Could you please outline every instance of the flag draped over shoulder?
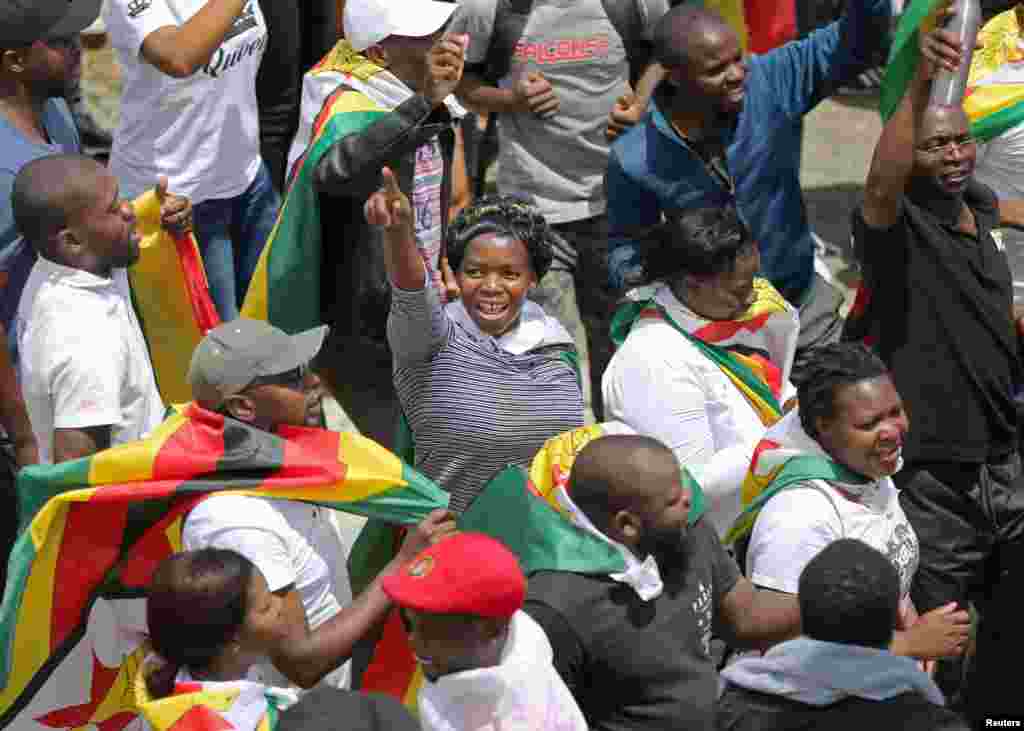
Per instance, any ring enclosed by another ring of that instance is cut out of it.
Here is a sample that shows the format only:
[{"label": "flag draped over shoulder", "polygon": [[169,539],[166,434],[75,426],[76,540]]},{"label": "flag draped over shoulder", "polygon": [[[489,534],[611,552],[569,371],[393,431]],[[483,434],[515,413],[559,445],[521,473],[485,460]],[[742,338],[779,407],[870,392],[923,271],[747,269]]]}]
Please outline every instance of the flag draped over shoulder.
[{"label": "flag draped over shoulder", "polygon": [[43,730],[96,726],[102,731],[122,731],[138,714],[129,689],[141,660],[140,637],[127,638],[117,626],[109,633],[121,647],[117,652],[98,640],[104,622],[117,625],[125,612],[136,614],[153,570],[166,557],[180,548],[183,519],[197,502],[217,492],[308,502],[401,525],[420,521],[432,510],[448,505],[448,494],[377,444],[361,436],[288,426],[273,434],[192,406],[166,420],[148,440],[122,445],[79,460],[24,469],[17,478],[22,525],[8,565],[8,579],[0,615],[0,728]]},{"label": "flag draped over shoulder", "polygon": [[[134,706],[153,731],[224,731],[253,729],[257,731],[275,731],[280,711],[278,700],[263,684],[244,680],[227,682],[199,682],[189,681],[176,683],[170,695],[162,698],[154,698],[149,694],[145,680],[147,669],[154,656],[148,656],[135,673],[131,689]],[[145,644],[139,648],[141,653],[149,652]]]},{"label": "flag draped over shoulder", "polygon": [[794,0],[702,0],[704,6],[717,12],[736,30],[744,50],[754,53],[764,53],[784,44],[796,37],[796,6]]},{"label": "flag draped over shoulder", "polygon": [[262,253],[245,298],[241,314],[245,317],[265,320],[291,334],[320,324],[320,289],[321,235],[320,214],[313,176],[318,163],[334,143],[362,129],[386,114],[388,110],[351,86],[383,71],[354,51],[343,40],[305,76],[303,88],[303,110],[315,106],[319,111],[312,123],[301,127],[292,148],[301,150],[291,168],[282,206],[276,223]]},{"label": "flag draped over shoulder", "polygon": [[789,375],[795,353],[799,324],[794,310],[766,279],[759,278],[754,281],[755,299],[745,313],[735,320],[711,321],[701,318],[679,306],[670,306],[677,302],[666,285],[638,289],[626,295],[631,299],[618,308],[611,325],[611,336],[614,343],[621,346],[632,328],[642,320],[662,320],[689,340],[707,357],[716,364],[745,397],[766,426],[773,424],[781,414],[780,400]]},{"label": "flag draped over shoulder", "polygon": [[148,190],[132,203],[140,236],[140,259],[128,269],[133,300],[147,344],[158,388],[164,403],[188,402],[191,398],[191,390],[186,375],[193,351],[205,334],[221,322],[209,293],[205,272],[195,237],[191,234],[178,238],[173,237],[160,226],[160,203],[154,190]]},{"label": "flag draped over shoulder", "polygon": [[[1019,5],[992,18],[979,32],[978,40],[984,47],[974,51],[963,105],[970,122],[972,134],[983,142],[1024,121],[1024,49],[1020,46],[1023,10]],[[880,109],[884,120],[888,119],[896,110],[914,74],[919,58],[919,33],[930,31],[935,25],[936,14],[943,0],[915,0],[905,10],[896,33],[882,88]]]},{"label": "flag draped over shoulder", "polygon": [[[632,432],[621,424],[605,423],[580,428],[551,438],[534,458],[529,471],[510,465],[489,481],[458,521],[459,530],[482,532],[503,542],[518,558],[526,575],[542,570],[563,571],[592,574],[617,574],[627,570],[626,562],[619,548],[583,526],[568,490],[568,477],[575,458],[585,446],[595,439],[611,434]],[[395,610],[390,616],[359,684],[360,690],[392,694],[415,712],[417,693],[424,680],[408,644],[406,633]],[[691,496],[690,523],[703,515],[705,503],[700,487],[684,468],[681,480]],[[372,572],[353,567],[350,560],[350,571],[369,576]],[[374,535],[372,523],[367,526],[367,536]],[[378,569],[387,558],[378,558]],[[383,542],[394,541],[389,535]]]},{"label": "flag draped over shoulder", "polygon": [[748,536],[761,509],[774,495],[796,484],[816,480],[823,480],[838,487],[849,486],[848,492],[856,492],[856,488],[872,482],[833,460],[803,430],[797,410],[793,410],[767,431],[755,450],[750,467],[742,485],[741,498],[743,511],[723,541],[729,544]]}]

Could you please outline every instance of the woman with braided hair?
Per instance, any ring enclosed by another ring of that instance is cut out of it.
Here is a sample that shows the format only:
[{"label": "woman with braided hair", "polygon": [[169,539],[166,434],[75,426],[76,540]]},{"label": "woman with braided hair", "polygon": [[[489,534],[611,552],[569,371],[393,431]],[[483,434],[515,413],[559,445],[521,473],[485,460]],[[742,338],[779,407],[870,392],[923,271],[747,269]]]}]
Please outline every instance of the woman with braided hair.
[{"label": "woman with braided hair", "polygon": [[575,362],[576,352],[569,332],[526,297],[552,263],[551,231],[543,217],[528,205],[510,197],[485,197],[463,210],[448,229],[445,244],[452,301],[443,306],[415,243],[410,202],[400,191],[390,170],[384,169],[384,187],[365,204],[367,222],[384,227],[385,257],[393,293],[387,336],[393,353],[395,387],[415,442],[415,467],[453,494],[451,508],[461,513],[490,478],[510,463],[526,467],[549,438],[583,425],[583,400]]}]

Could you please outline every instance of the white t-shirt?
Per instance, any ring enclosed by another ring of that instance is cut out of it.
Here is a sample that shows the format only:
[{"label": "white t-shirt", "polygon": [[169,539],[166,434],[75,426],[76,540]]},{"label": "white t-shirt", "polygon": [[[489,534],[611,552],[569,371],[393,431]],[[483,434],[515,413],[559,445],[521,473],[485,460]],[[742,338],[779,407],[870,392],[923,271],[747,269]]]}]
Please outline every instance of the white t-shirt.
[{"label": "white t-shirt", "polygon": [[16,325],[20,358],[18,375],[43,464],[52,462],[52,441],[54,429],[75,429],[107,425],[112,426],[111,443],[118,444],[141,439],[162,422],[165,410],[155,380],[145,341],[131,302],[126,269],[115,269],[112,278],[102,278],[78,269],[68,268],[39,256],[28,279],[19,304]]},{"label": "white t-shirt", "polygon": [[161,27],[183,25],[205,5],[207,0],[108,0],[106,11],[107,28],[113,45],[118,51],[123,75],[120,122],[114,140],[109,166],[122,185],[122,196],[130,199],[154,185],[161,174],[169,178],[169,190],[192,199],[193,203],[241,195],[254,180],[261,166],[255,81],[267,40],[266,25],[257,0],[249,0],[233,27],[206,65],[190,77],[179,79],[168,76],[142,58],[140,49],[146,37]]},{"label": "white t-shirt", "polygon": [[[230,495],[215,495],[201,502],[188,515],[182,533],[183,546],[187,551],[210,547],[234,550],[247,558],[261,571],[272,592],[292,585],[299,594],[310,629],[315,629],[352,602],[351,589],[345,561],[346,551],[330,519],[328,509],[299,502]],[[336,687],[349,687],[350,664],[346,663],[322,681]],[[269,665],[260,666],[260,680],[270,685],[288,685],[283,677]]]},{"label": "white t-shirt", "polygon": [[[767,430],[750,403],[719,367],[665,321],[651,319],[638,321],[611,360],[602,379],[602,390],[607,419],[625,423],[637,432],[657,439],[672,449],[679,463],[688,468],[703,489],[708,501],[707,514],[719,535],[724,535],[741,512],[740,488],[757,444]],[[793,388],[787,382],[783,400],[788,399]]]},{"label": "white t-shirt", "polygon": [[754,584],[786,593],[797,594],[799,577],[807,563],[831,542],[843,538],[859,539],[887,556],[899,572],[902,594],[907,597],[919,560],[918,540],[899,503],[898,492],[890,478],[884,478],[868,489],[860,502],[853,501],[825,482],[816,480],[806,486],[792,487],[772,497],[759,514],[754,526],[747,554],[747,574]]}]

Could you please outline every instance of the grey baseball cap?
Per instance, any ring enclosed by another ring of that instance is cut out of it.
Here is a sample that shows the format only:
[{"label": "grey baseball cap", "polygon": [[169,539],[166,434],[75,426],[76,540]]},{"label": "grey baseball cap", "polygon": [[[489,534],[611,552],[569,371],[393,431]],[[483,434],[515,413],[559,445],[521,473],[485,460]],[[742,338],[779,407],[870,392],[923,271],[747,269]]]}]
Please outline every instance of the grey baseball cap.
[{"label": "grey baseball cap", "polygon": [[102,0],[0,0],[0,49],[12,49],[30,45],[39,40],[75,35],[93,23],[100,14]]},{"label": "grey baseball cap", "polygon": [[219,407],[227,397],[240,392],[258,378],[282,374],[307,364],[319,353],[329,329],[326,325],[290,335],[264,321],[239,318],[212,329],[203,339],[193,353],[188,374],[194,400],[204,407],[213,409]]}]

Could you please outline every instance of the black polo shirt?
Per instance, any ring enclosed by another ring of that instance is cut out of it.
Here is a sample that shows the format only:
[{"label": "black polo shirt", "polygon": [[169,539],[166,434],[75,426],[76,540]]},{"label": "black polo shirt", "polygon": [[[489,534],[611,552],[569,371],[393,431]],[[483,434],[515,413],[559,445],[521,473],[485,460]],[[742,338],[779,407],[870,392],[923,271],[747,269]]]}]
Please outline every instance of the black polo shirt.
[{"label": "black polo shirt", "polygon": [[972,181],[963,199],[974,214],[978,231],[977,238],[956,230],[958,212],[949,201],[931,201],[904,196],[901,219],[889,229],[874,229],[866,225],[859,209],[853,213],[854,243],[871,296],[870,319],[879,354],[892,370],[896,386],[910,415],[910,430],[903,454],[908,460],[980,462],[1007,455],[1017,446],[1016,410],[1013,395],[1021,374],[1012,309],[1012,282],[1006,257],[990,233],[1000,223],[996,197],[988,187]]},{"label": "black polo shirt", "polygon": [[685,563],[675,567],[662,567],[663,594],[649,601],[642,601],[632,588],[607,577],[561,572],[538,572],[530,576],[524,609],[545,629],[554,650],[554,665],[569,688],[593,731],[712,731],[714,705],[718,690],[718,678],[711,649],[711,639],[724,599],[739,581],[739,570],[705,517],[691,526],[684,540]]}]

